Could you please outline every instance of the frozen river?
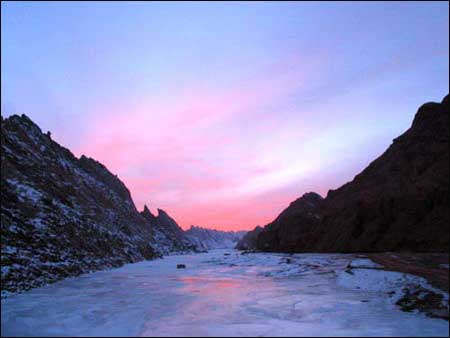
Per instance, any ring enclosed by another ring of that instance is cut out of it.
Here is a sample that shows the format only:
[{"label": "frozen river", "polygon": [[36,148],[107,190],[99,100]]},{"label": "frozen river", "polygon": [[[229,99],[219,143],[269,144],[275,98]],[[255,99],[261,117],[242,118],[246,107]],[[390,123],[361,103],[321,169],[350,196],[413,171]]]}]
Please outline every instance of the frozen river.
[{"label": "frozen river", "polygon": [[[232,250],[216,250],[209,253],[166,257],[160,260],[140,262],[112,270],[97,272],[66,280],[2,300],[1,323],[1,336],[93,336],[97,335],[118,336],[390,336],[449,336],[448,322],[438,319],[432,319],[418,313],[406,313],[399,310],[386,292],[383,283],[388,283],[393,276],[377,275],[368,283],[361,274],[349,274],[344,271],[352,256],[327,254],[300,254],[291,256],[280,254],[242,254]],[[175,269],[178,263],[186,264],[186,269]]]}]

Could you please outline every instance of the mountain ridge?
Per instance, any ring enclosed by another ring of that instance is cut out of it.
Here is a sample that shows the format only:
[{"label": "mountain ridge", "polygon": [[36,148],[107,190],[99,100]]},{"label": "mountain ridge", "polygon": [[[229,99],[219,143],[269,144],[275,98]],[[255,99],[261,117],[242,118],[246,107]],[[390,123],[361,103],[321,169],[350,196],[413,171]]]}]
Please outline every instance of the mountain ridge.
[{"label": "mountain ridge", "polygon": [[214,249],[227,249],[234,248],[236,244],[244,235],[247,231],[224,231],[218,230],[197,226],[192,225],[189,229],[185,231],[186,235],[200,248],[206,251]]},{"label": "mountain ridge", "polygon": [[449,95],[439,103],[433,102],[426,103],[419,108],[409,129],[395,139],[385,152],[373,161],[351,181],[334,190],[330,190],[325,199],[309,210],[297,207],[294,202],[257,235],[257,249],[264,251],[305,252],[351,252],[412,251],[426,252],[433,251],[448,251],[449,247],[449,187]]},{"label": "mountain ridge", "polygon": [[25,114],[1,118],[1,216],[2,294],[21,291],[82,273],[110,268],[147,259],[153,259],[172,252],[198,251],[182,232],[177,236],[177,223],[165,212],[158,213],[156,225],[138,212],[128,189],[122,181],[99,162],[84,155],[77,159],[70,150],[51,139],[50,133],[45,133]]}]

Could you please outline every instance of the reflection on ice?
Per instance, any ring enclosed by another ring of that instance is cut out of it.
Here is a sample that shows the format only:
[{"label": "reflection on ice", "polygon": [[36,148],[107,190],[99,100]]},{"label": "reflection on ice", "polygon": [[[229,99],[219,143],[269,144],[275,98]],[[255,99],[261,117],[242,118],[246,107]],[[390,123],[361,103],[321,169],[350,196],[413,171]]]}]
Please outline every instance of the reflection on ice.
[{"label": "reflection on ice", "polygon": [[[218,250],[205,254],[166,257],[162,260],[131,264],[115,270],[98,272],[67,280],[2,300],[2,335],[39,335],[60,336],[64,335],[185,336],[317,336],[332,335],[337,336],[432,335],[448,336],[448,323],[442,320],[428,318],[421,314],[400,312],[395,306],[384,291],[352,287],[353,278],[343,274],[352,257],[348,255],[318,254],[285,255],[281,254],[254,254],[242,255],[238,252]],[[358,266],[370,265],[370,261],[354,260]],[[175,269],[178,263],[186,264],[187,269]]]}]

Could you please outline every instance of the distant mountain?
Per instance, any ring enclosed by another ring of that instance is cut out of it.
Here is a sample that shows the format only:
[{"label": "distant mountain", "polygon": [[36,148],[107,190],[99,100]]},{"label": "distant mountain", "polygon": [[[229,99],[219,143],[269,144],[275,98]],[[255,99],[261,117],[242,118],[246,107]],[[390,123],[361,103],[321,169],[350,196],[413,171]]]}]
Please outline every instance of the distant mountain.
[{"label": "distant mountain", "polygon": [[219,249],[234,248],[237,243],[242,237],[246,232],[244,231],[222,231],[211,229],[204,228],[196,226],[191,226],[191,228],[185,232],[186,236],[199,248],[205,250]]},{"label": "distant mountain", "polygon": [[322,200],[317,194],[308,194],[293,203],[273,222],[266,226],[257,237],[258,250],[269,251],[302,252],[374,252],[385,251],[448,252],[449,246],[449,95],[440,103],[426,103],[419,109],[409,130],[394,140],[391,146],[352,181],[335,190],[330,190],[326,198]]},{"label": "distant mountain", "polygon": [[124,264],[157,257],[175,251],[194,250],[195,246],[185,237],[183,232],[165,212],[160,210],[154,221],[147,213],[148,209],[141,214],[137,211],[126,186],[100,163],[85,156],[78,159],[68,150],[52,140],[49,133],[43,134],[40,128],[27,117],[15,115],[1,120],[1,283],[2,291],[21,291],[63,278],[101,269],[120,266]]}]

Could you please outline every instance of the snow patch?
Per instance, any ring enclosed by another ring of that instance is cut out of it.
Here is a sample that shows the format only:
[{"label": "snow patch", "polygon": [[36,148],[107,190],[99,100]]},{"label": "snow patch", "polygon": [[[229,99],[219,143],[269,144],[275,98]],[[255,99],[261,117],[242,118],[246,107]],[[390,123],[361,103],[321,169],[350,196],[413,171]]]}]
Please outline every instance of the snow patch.
[{"label": "snow patch", "polygon": [[365,258],[356,258],[351,261],[350,266],[356,268],[381,268],[382,266],[376,263],[369,259]]},{"label": "snow patch", "polygon": [[36,203],[41,199],[42,195],[42,193],[34,188],[28,185],[23,183],[19,183],[17,180],[13,179],[7,179],[7,182],[13,186],[14,186],[19,196],[19,199],[23,200],[26,199]]},{"label": "snow patch", "polygon": [[348,289],[357,290],[375,293],[390,294],[389,301],[395,303],[403,296],[405,288],[417,289],[419,287],[442,295],[444,300],[448,303],[448,293],[442,290],[436,288],[430,285],[427,280],[421,277],[405,273],[370,268],[368,269],[361,268],[361,265],[366,266],[367,262],[360,261],[355,264],[353,259],[351,266],[360,266],[355,269],[347,269],[338,273],[337,281],[338,285]]}]

